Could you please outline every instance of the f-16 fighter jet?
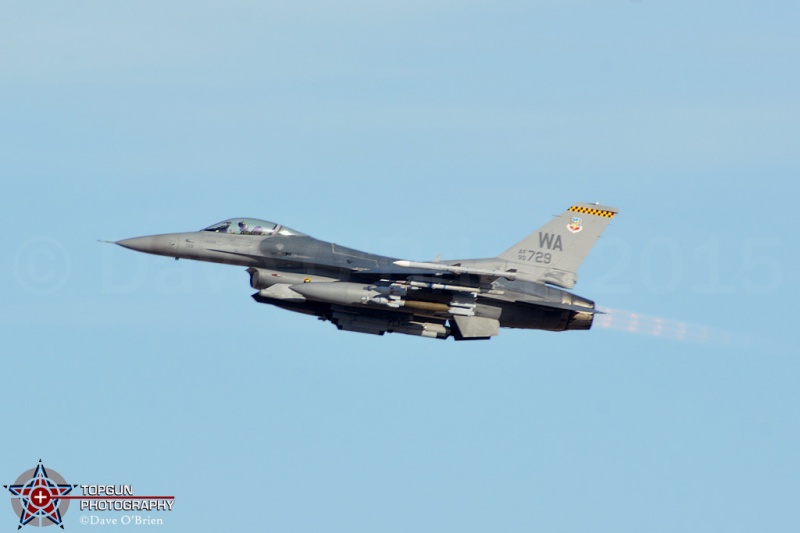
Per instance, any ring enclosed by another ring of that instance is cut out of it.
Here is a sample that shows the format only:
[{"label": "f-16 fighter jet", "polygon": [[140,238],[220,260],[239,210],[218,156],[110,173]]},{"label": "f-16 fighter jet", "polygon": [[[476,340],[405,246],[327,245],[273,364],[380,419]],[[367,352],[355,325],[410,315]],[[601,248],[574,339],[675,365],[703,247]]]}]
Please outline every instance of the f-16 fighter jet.
[{"label": "f-16 fighter jet", "polygon": [[137,251],[178,258],[246,266],[255,301],[314,316],[332,323],[340,330],[381,335],[388,332],[442,339],[469,340],[488,339],[498,334],[500,327],[557,331],[590,329],[596,311],[594,302],[561,289],[572,289],[577,280],[577,270],[609,222],[618,213],[617,209],[594,204],[577,203],[542,227],[494,258],[421,262],[375,255],[319,240],[283,225],[258,219],[234,218],[213,225],[201,231],[139,237],[117,241],[118,245]]}]

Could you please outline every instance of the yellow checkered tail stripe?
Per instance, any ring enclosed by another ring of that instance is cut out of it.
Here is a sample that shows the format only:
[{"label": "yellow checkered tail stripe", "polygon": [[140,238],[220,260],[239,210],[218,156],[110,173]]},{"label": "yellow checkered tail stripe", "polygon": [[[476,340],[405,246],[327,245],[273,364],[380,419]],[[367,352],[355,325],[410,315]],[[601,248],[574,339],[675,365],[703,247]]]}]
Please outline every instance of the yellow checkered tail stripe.
[{"label": "yellow checkered tail stripe", "polygon": [[598,216],[610,218],[614,217],[616,213],[615,212],[601,209],[597,209],[578,206],[572,205],[568,210],[568,211]]}]

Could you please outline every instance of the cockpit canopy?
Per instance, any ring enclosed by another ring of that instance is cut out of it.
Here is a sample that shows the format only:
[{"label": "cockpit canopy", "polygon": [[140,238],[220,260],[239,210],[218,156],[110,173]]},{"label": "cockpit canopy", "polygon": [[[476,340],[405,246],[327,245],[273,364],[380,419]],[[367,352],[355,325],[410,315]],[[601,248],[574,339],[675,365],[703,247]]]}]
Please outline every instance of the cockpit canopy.
[{"label": "cockpit canopy", "polygon": [[270,236],[276,234],[285,236],[304,235],[303,233],[275,223],[259,219],[243,218],[233,218],[221,222],[208,227],[203,230],[209,232],[233,234],[243,235]]}]

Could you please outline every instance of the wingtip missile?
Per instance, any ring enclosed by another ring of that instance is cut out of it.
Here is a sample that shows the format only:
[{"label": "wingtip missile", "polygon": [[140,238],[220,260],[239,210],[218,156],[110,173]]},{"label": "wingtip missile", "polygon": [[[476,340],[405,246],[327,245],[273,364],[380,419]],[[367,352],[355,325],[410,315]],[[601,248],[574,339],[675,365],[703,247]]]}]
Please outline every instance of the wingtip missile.
[{"label": "wingtip missile", "polygon": [[511,281],[515,280],[517,276],[516,270],[493,270],[470,267],[458,266],[436,263],[419,262],[404,260],[393,261],[396,266],[407,268],[414,268],[434,270],[449,272],[457,274],[466,274],[480,276],[486,276],[496,278],[505,278]]}]

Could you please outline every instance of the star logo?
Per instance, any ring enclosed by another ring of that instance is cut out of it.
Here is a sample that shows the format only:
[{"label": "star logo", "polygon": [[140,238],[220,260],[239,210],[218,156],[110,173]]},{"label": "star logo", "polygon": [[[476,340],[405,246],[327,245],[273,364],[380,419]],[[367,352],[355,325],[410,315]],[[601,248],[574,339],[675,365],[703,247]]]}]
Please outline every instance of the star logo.
[{"label": "star logo", "polygon": [[60,526],[63,530],[62,516],[66,511],[69,505],[69,501],[60,499],[71,492],[76,485],[67,484],[62,476],[53,470],[46,470],[41,460],[36,467],[21,474],[13,485],[4,485],[12,494],[12,505],[20,520],[18,530],[27,525],[41,527],[53,525]]}]

